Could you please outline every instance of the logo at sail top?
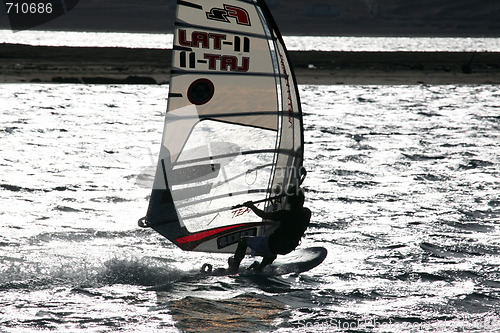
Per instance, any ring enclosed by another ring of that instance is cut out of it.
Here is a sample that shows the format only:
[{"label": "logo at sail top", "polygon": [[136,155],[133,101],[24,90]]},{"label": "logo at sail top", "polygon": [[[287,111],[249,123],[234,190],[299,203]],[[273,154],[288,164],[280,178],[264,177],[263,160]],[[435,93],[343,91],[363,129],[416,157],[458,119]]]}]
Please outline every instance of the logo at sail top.
[{"label": "logo at sail top", "polygon": [[245,9],[238,7],[230,5],[224,4],[224,8],[213,8],[208,12],[206,14],[208,19],[213,20],[230,23],[229,17],[235,19],[236,23],[242,25],[251,26],[249,15]]}]

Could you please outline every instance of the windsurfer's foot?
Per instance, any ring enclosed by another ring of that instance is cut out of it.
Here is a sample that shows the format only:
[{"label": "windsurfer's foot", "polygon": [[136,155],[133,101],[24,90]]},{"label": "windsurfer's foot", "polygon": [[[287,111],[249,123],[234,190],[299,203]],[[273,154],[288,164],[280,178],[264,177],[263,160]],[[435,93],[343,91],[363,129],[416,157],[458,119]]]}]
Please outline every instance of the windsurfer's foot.
[{"label": "windsurfer's foot", "polygon": [[227,270],[227,273],[230,274],[236,274],[238,272],[239,268],[239,267],[232,265],[234,266],[229,266]]},{"label": "windsurfer's foot", "polygon": [[253,270],[251,269],[258,271],[260,267],[260,263],[258,261],[254,261],[247,269],[248,270]]},{"label": "windsurfer's foot", "polygon": [[235,263],[234,257],[229,257],[228,260],[228,269],[227,269],[229,273],[235,273],[237,272],[239,267],[237,266],[240,266]]}]

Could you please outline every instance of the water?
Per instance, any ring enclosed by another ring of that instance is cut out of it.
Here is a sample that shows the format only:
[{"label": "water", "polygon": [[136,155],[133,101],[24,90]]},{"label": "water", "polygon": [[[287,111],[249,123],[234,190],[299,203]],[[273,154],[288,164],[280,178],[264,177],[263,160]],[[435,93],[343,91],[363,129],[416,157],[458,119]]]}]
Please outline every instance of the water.
[{"label": "water", "polygon": [[[299,36],[284,36],[288,50],[352,51],[416,51],[429,52],[433,51],[480,52],[486,51],[493,52],[500,52],[500,38],[477,37],[473,38],[440,37],[371,37]],[[91,46],[100,47],[109,46],[135,48],[142,48],[163,49],[172,47],[173,39],[173,34],[117,33],[46,31],[21,31],[15,33],[9,30],[0,30],[0,42],[50,46]]]},{"label": "water", "polygon": [[[5,84],[1,85],[0,152],[0,328],[2,332],[68,331],[77,332],[145,331],[150,332],[226,332],[230,331],[327,332],[500,332],[500,107],[498,86],[300,86],[303,105],[306,142],[305,164],[309,172],[305,184],[308,206],[313,212],[313,221],[302,246],[325,246],[330,253],[323,264],[306,273],[272,278],[218,277],[190,280],[204,262],[225,266],[227,255],[182,252],[149,229],[137,228],[136,220],[145,214],[152,179],[147,176],[154,164],[159,147],[168,86]],[[162,285],[156,291],[147,288]]]}]

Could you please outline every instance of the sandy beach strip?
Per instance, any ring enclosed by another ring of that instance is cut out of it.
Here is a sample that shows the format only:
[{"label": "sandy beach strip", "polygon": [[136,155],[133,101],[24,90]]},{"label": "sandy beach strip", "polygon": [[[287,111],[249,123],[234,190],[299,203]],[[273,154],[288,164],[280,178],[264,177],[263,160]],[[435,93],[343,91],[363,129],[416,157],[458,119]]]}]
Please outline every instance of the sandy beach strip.
[{"label": "sandy beach strip", "polygon": [[[316,51],[291,51],[290,56],[299,84],[333,85],[338,84],[408,85],[419,84],[500,84],[500,52],[348,52]],[[0,83],[76,83],[99,84],[163,84],[168,83],[171,59],[171,49],[139,49],[111,47],[59,47],[37,46],[0,43]]]}]

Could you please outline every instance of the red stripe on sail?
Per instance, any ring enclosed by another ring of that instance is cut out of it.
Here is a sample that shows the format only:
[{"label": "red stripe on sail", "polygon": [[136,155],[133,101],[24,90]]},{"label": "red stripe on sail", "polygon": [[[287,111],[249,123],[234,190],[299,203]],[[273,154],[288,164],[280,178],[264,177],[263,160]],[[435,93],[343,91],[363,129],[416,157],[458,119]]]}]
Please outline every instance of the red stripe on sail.
[{"label": "red stripe on sail", "polygon": [[245,224],[242,224],[238,225],[234,225],[232,226],[215,229],[210,230],[191,235],[182,237],[176,239],[177,243],[182,244],[186,243],[199,241],[208,237],[221,233],[225,231],[244,226],[246,226]]}]

